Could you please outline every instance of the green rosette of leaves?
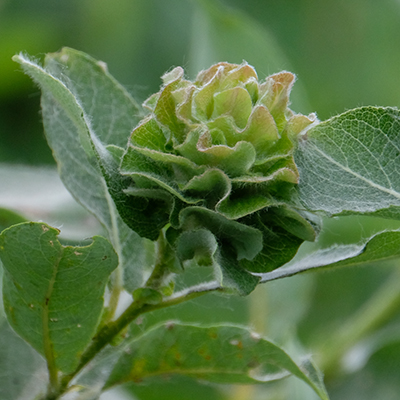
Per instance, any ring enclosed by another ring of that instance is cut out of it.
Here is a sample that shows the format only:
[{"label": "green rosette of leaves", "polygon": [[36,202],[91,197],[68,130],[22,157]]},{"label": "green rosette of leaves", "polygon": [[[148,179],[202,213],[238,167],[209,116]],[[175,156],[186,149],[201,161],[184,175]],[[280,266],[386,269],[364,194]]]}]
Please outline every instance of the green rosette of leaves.
[{"label": "green rosette of leaves", "polygon": [[180,66],[164,75],[161,90],[146,100],[143,106],[151,112],[133,131],[127,149],[121,158],[120,173],[128,179],[124,187],[124,195],[129,196],[121,213],[130,227],[143,236],[156,240],[162,228],[167,227],[165,236],[180,265],[193,260],[199,265],[214,266],[221,283],[237,289],[244,294],[249,293],[260,279],[253,274],[270,271],[284,264],[292,258],[303,241],[315,239],[318,222],[314,216],[297,207],[293,198],[293,188],[298,182],[299,176],[293,157],[298,135],[316,121],[316,116],[295,114],[288,108],[289,96],[295,77],[290,72],[280,72],[259,82],[254,68],[247,64],[219,63],[199,73],[194,82],[185,79],[183,70]]}]

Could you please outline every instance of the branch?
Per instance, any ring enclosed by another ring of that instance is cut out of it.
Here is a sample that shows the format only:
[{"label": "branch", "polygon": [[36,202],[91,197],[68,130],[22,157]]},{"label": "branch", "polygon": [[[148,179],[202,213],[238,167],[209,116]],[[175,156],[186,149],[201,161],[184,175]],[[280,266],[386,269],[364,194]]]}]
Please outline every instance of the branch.
[{"label": "branch", "polygon": [[176,293],[158,304],[152,305],[136,301],[131,304],[118,319],[107,324],[93,337],[91,344],[82,355],[80,363],[74,372],[63,377],[59,395],[63,393],[71,381],[85,366],[129,324],[136,319],[139,315],[160,309],[176,305],[203,295],[215,291],[223,292],[225,290],[215,281],[197,285]]}]

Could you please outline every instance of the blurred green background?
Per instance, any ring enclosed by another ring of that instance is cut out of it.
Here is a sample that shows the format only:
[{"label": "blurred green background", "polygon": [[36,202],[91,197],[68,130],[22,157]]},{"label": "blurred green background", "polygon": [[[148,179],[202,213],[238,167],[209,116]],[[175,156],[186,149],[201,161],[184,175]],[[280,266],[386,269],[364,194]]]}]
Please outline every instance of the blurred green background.
[{"label": "blurred green background", "polygon": [[16,72],[18,66],[10,60],[16,52],[25,51],[40,58],[44,53],[56,51],[65,46],[76,48],[106,62],[111,73],[141,99],[158,89],[161,74],[173,66],[183,65],[192,77],[198,70],[218,61],[240,62],[244,59],[257,68],[260,78],[285,68],[297,74],[298,81],[295,87],[293,109],[299,112],[316,112],[321,120],[351,108],[362,105],[399,105],[400,25],[400,3],[396,0],[341,0],[320,2],[308,0],[226,0],[222,2],[213,0],[117,0],[72,0],[66,1],[34,0],[0,0],[0,133],[0,159],[4,161],[43,164],[52,163],[50,153],[44,144],[38,112],[39,92],[28,78]]},{"label": "blurred green background", "polygon": [[[159,89],[161,75],[173,66],[182,65],[190,76],[218,61],[240,62],[244,59],[256,68],[260,78],[283,69],[293,71],[299,77],[292,94],[292,110],[304,113],[316,112],[320,120],[362,105],[400,106],[400,0],[327,0],[322,2],[307,0],[78,0],[0,0],[0,163],[16,165],[46,166],[55,164],[45,141],[40,114],[40,91],[10,58],[16,53],[22,51],[39,57],[67,46],[84,51],[108,64],[109,71],[140,101]],[[213,296],[176,308],[172,312],[149,317],[147,323],[165,318],[247,323],[285,346],[291,354],[314,353],[316,361],[327,367],[326,383],[332,399],[398,400],[400,391],[400,302],[395,293],[389,300],[384,298],[390,285],[400,280],[393,264],[384,264],[361,269],[348,269],[295,277],[260,288],[248,299],[230,299]],[[107,398],[121,399],[134,393],[141,400],[230,399],[311,400],[316,397],[302,384],[293,379],[258,389],[202,385],[187,378],[156,381],[150,386],[134,386],[125,393],[109,394]],[[391,227],[385,222],[360,217],[328,221],[317,246],[326,246],[333,242],[356,242],[371,232]],[[344,358],[342,363],[329,363],[324,356],[335,346]],[[342,331],[348,329],[353,335],[341,350]],[[370,322],[364,315],[381,315]]]}]

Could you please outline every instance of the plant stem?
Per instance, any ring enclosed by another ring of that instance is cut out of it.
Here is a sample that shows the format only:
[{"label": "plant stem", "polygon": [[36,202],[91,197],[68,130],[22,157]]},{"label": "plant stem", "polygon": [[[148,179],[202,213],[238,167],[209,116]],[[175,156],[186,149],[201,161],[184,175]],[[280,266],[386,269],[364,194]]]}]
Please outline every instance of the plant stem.
[{"label": "plant stem", "polygon": [[[62,380],[60,389],[56,397],[64,393],[70,382],[104,347],[112,341],[114,337],[120,333],[123,329],[140,315],[149,312],[179,304],[213,291],[224,291],[217,282],[210,282],[186,289],[167,298],[159,304],[152,305],[139,302],[133,302],[117,320],[110,322],[103,327],[94,337],[91,344],[82,355],[80,363],[73,373],[65,376]],[[53,400],[51,398],[45,400]]]},{"label": "plant stem", "polygon": [[105,322],[108,322],[113,319],[114,316],[117,308],[121,293],[122,289],[122,269],[120,264],[114,272],[112,279],[113,279],[112,284],[111,294],[110,296],[108,313],[107,318]]},{"label": "plant stem", "polygon": [[[118,219],[117,217],[118,213],[116,209],[115,205],[108,190],[108,187],[105,179],[101,179],[104,186],[104,191],[110,213],[111,225],[110,239],[119,258],[121,260],[123,257],[120,238],[119,235]],[[117,268],[114,272],[112,276],[112,284],[111,293],[107,318],[105,322],[112,320],[115,314],[118,304],[120,296],[123,286],[123,274],[121,262]]]},{"label": "plant stem", "polygon": [[165,277],[166,272],[168,269],[165,264],[166,260],[165,261],[166,255],[166,249],[168,245],[166,241],[165,234],[162,229],[156,243],[156,261],[155,266],[152,272],[145,285],[147,287],[151,287],[157,290],[161,286]]}]

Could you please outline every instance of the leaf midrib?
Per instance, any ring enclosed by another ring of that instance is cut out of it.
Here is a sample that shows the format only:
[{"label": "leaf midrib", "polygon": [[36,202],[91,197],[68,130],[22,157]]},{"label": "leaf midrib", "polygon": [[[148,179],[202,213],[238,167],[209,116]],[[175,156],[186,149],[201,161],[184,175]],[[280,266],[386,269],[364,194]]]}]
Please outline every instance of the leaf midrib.
[{"label": "leaf midrib", "polygon": [[400,199],[400,193],[397,192],[393,190],[380,185],[361,175],[340,163],[325,153],[319,148],[315,145],[314,144],[314,149],[333,164],[339,167],[346,172],[365,182],[370,185],[370,186],[387,193],[399,199]]},{"label": "leaf midrib", "polygon": [[50,279],[48,289],[44,301],[42,316],[43,340],[44,353],[48,366],[50,377],[57,374],[57,370],[55,360],[52,343],[50,337],[50,329],[49,308],[50,300],[53,292],[54,286],[58,272],[60,262],[63,254],[63,250],[61,249],[59,256],[53,265],[53,271],[52,275]]}]

